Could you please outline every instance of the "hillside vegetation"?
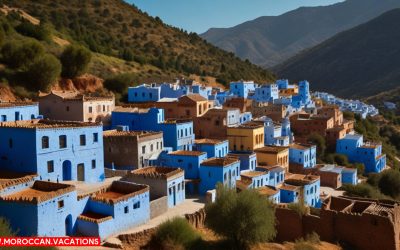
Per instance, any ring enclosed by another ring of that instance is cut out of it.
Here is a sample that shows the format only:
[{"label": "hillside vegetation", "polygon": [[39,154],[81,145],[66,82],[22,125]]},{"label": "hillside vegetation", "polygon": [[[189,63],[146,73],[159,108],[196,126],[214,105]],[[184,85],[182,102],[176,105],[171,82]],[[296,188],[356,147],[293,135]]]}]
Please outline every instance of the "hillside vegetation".
[{"label": "hillside vegetation", "polygon": [[188,33],[182,30],[166,25],[158,18],[151,17],[135,7],[120,0],[70,0],[67,5],[64,0],[39,0],[35,1],[23,0],[16,1],[12,0],[2,0],[0,3],[12,8],[16,8],[39,20],[42,26],[46,26],[52,31],[51,35],[57,38],[50,41],[53,45],[47,46],[49,51],[56,55],[60,55],[60,41],[80,44],[95,53],[88,71],[106,79],[111,74],[126,72],[134,73],[137,81],[164,80],[169,80],[180,75],[184,77],[193,74],[200,76],[210,76],[216,78],[219,83],[225,84],[231,80],[244,79],[253,79],[262,82],[272,80],[274,75],[267,71],[246,61],[242,61],[231,53],[221,50],[206,42],[195,33]]},{"label": "hillside vegetation", "polygon": [[400,22],[400,9],[396,9],[386,13],[367,23],[345,32],[339,34],[325,42],[290,59],[275,69],[280,76],[294,80],[299,80],[308,79],[312,84],[312,89],[326,91],[342,97],[358,98],[371,96],[386,91],[390,91],[399,86],[400,78],[400,32],[398,25]]}]

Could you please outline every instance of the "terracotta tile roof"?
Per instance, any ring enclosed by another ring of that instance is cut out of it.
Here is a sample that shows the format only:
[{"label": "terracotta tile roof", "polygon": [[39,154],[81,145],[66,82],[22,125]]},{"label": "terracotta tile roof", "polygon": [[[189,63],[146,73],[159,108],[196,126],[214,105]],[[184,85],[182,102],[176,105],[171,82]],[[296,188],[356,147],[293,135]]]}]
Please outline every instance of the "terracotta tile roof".
[{"label": "terracotta tile roof", "polygon": [[39,181],[35,181],[32,187],[28,188],[16,193],[6,196],[0,197],[0,200],[11,202],[18,202],[27,203],[38,204],[70,192],[75,191],[75,187],[72,185],[58,183]]},{"label": "terracotta tile roof", "polygon": [[174,151],[169,153],[169,155],[173,155],[188,156],[198,156],[206,154],[206,152],[194,151],[185,151],[181,150],[179,151]]},{"label": "terracotta tile roof", "polygon": [[20,173],[8,171],[0,171],[0,190],[2,190],[11,186],[13,186],[34,181],[37,176],[38,178],[38,174],[32,174]]},{"label": "terracotta tile roof", "polygon": [[284,182],[287,184],[292,185],[297,185],[295,186],[301,185],[301,186],[310,184],[320,179],[320,177],[315,175],[307,175],[297,174],[293,174],[291,175],[287,175],[287,176]]},{"label": "terracotta tile roof", "polygon": [[264,147],[253,150],[257,153],[257,152],[264,153],[278,153],[288,150],[288,147],[278,146],[264,146]]},{"label": "terracotta tile roof", "polygon": [[198,94],[191,94],[183,96],[180,98],[178,99],[184,98],[188,98],[193,101],[196,102],[203,101],[207,101],[207,99],[202,96]]},{"label": "terracotta tile roof", "polygon": [[147,131],[119,131],[115,129],[116,130],[112,130],[104,131],[103,134],[104,137],[143,137],[155,135],[160,135],[161,138],[162,136],[163,132]]},{"label": "terracotta tile roof", "polygon": [[201,165],[202,166],[222,167],[225,167],[237,162],[239,162],[240,161],[236,158],[229,157],[225,157],[223,158],[211,158],[202,162]]},{"label": "terracotta tile roof", "polygon": [[17,107],[23,106],[27,106],[38,105],[38,103],[36,102],[0,102],[0,108]]},{"label": "terracotta tile roof", "polygon": [[131,176],[139,176],[148,178],[161,179],[167,179],[172,176],[179,175],[183,176],[184,172],[183,170],[179,168],[165,167],[146,167],[144,168],[138,169],[131,172],[125,177],[129,178]]},{"label": "terracotta tile roof", "polygon": [[241,172],[241,174],[239,175],[244,176],[250,178],[251,178],[264,175],[268,172],[256,171],[247,171],[245,172]]},{"label": "terracotta tile roof", "polygon": [[279,188],[283,190],[292,191],[299,191],[300,189],[300,187],[299,186],[287,185],[283,183]]},{"label": "terracotta tile roof", "polygon": [[275,194],[279,193],[279,189],[275,187],[269,186],[263,186],[256,189],[256,190],[260,195],[269,197],[270,196],[277,195]]},{"label": "terracotta tile roof", "polygon": [[63,121],[49,120],[43,119],[33,119],[35,120],[18,121],[2,122],[0,123],[0,127],[19,128],[38,129],[59,128],[66,128],[87,127],[94,127],[101,126],[103,125],[99,122],[85,122]]},{"label": "terracotta tile roof", "polygon": [[149,186],[127,182],[121,181],[114,181],[109,187],[102,190],[90,198],[94,201],[101,202],[108,204],[115,204],[120,202],[125,201],[130,198],[149,191]]},{"label": "terracotta tile roof", "polygon": [[200,144],[213,145],[220,144],[228,141],[226,140],[211,139],[207,139],[207,138],[205,139],[201,139],[195,140],[195,144]]}]

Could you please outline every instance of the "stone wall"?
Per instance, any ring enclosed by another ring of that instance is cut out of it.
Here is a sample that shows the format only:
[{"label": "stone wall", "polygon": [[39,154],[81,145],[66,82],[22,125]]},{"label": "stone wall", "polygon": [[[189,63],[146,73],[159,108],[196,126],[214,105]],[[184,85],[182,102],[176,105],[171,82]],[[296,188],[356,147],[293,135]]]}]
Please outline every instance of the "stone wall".
[{"label": "stone wall", "polygon": [[150,202],[150,219],[152,219],[168,211],[168,198],[167,196],[163,196],[159,198],[151,201]]},{"label": "stone wall", "polygon": [[110,178],[118,176],[121,177],[125,176],[128,172],[128,170],[113,170],[108,168],[104,168],[105,172],[105,174],[106,178]]}]

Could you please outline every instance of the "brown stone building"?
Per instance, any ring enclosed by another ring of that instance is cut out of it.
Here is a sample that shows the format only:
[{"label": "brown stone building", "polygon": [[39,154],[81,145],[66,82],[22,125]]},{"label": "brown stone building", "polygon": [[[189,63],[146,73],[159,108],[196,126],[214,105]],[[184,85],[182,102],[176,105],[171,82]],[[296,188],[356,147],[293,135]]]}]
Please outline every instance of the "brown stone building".
[{"label": "brown stone building", "polygon": [[104,149],[104,158],[105,166],[109,168],[114,167],[115,169],[128,170],[142,168],[148,165],[148,160],[158,156],[163,149],[163,132],[139,131],[128,131],[110,130],[103,133]]},{"label": "brown stone building", "polygon": [[378,249],[393,250],[400,249],[400,208],[397,202],[384,200],[380,201],[357,198],[343,197],[327,197],[324,202],[321,209],[313,210],[311,214],[306,214],[300,217],[297,212],[283,206],[276,208],[275,213],[277,221],[277,235],[276,240],[280,242],[289,241],[293,241],[314,232],[318,234],[321,240],[334,243],[340,242],[352,249]]},{"label": "brown stone building", "polygon": [[239,109],[227,108],[220,109],[218,108],[214,108],[207,111],[207,113],[202,116],[193,119],[194,127],[196,138],[224,139],[228,138],[227,137],[227,128],[237,126],[239,125],[239,121],[240,113]]},{"label": "brown stone building", "polygon": [[110,125],[111,113],[114,109],[115,105],[115,101],[114,96],[95,97],[83,95],[75,91],[52,91],[48,94],[42,93],[39,94],[39,113],[47,119],[72,121],[95,122],[103,122],[104,125]]},{"label": "brown stone building", "polygon": [[264,146],[264,126],[257,122],[248,122],[243,124],[236,127],[227,127],[227,137],[229,141],[229,145],[230,151],[253,151]]},{"label": "brown stone building", "polygon": [[281,104],[274,104],[266,102],[258,102],[254,101],[251,110],[252,114],[254,118],[258,117],[267,116],[273,120],[279,122],[286,116],[287,110],[286,106],[285,106]]},{"label": "brown stone building", "polygon": [[241,97],[235,97],[231,98],[228,98],[223,105],[224,108],[235,108],[239,109],[241,113],[248,112],[250,112],[252,107],[252,100],[250,99],[245,98]]}]

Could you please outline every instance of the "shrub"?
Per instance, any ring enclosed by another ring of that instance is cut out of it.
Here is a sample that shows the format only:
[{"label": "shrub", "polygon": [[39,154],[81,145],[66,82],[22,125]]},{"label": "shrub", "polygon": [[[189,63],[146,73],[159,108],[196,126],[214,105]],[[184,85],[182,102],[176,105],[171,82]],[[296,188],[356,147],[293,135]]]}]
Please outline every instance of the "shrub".
[{"label": "shrub", "polygon": [[42,45],[38,42],[34,41],[27,41],[23,42],[11,41],[4,44],[1,50],[2,57],[2,61],[12,68],[22,68],[27,67],[44,54],[44,49]]},{"label": "shrub", "polygon": [[346,184],[342,186],[342,188],[345,192],[345,194],[349,196],[353,196],[367,198],[379,199],[383,199],[387,198],[376,188],[366,183],[360,183],[362,184],[354,185]]},{"label": "shrub", "polygon": [[310,213],[310,208],[304,204],[304,201],[298,201],[300,202],[292,203],[288,204],[288,208],[295,211],[300,215],[298,216],[302,216]]},{"label": "shrub", "polygon": [[313,133],[308,137],[308,141],[316,145],[317,147],[317,156],[319,156],[319,158],[323,157],[325,153],[326,149],[326,141],[324,137],[319,134],[315,133]]},{"label": "shrub", "polygon": [[179,246],[187,248],[191,246],[200,239],[200,235],[196,232],[194,228],[189,224],[187,220],[183,218],[176,217],[163,223],[159,225],[156,232],[153,236],[152,241],[159,246],[164,247],[172,245],[174,247]]},{"label": "shrub", "polygon": [[108,90],[118,93],[126,93],[129,86],[132,86],[137,79],[136,75],[135,75],[131,73],[125,73],[117,75],[105,80],[104,85]]},{"label": "shrub", "polygon": [[381,177],[378,183],[378,186],[380,190],[383,194],[388,195],[395,199],[399,197],[400,193],[400,172],[396,170],[388,170],[383,172],[382,171]]},{"label": "shrub", "polygon": [[91,60],[92,56],[91,52],[87,49],[81,46],[71,45],[64,49],[60,59],[62,64],[62,76],[64,77],[73,78],[81,75],[86,73],[89,64]]},{"label": "shrub", "polygon": [[237,194],[235,190],[230,190],[219,184],[217,187],[217,193],[216,202],[206,205],[206,225],[219,235],[224,236],[233,243],[233,248],[246,249],[255,243],[268,241],[274,238],[276,234],[275,227],[275,217],[274,210],[271,204],[268,200],[261,196],[254,190],[246,190]]},{"label": "shrub", "polygon": [[14,233],[11,228],[9,222],[5,219],[1,217],[0,218],[0,237],[9,236],[15,235],[14,234]]},{"label": "shrub", "polygon": [[38,40],[45,41],[50,41],[51,35],[51,33],[48,28],[44,25],[35,25],[28,21],[24,21],[14,28],[19,33],[23,35],[35,38]]},{"label": "shrub", "polygon": [[314,232],[313,233],[306,235],[306,237],[305,238],[301,238],[295,241],[294,250],[316,250],[319,248],[314,245],[319,245],[320,243],[320,238],[318,234]]},{"label": "shrub", "polygon": [[35,61],[29,68],[26,73],[27,79],[31,84],[30,89],[46,91],[52,82],[53,83],[61,73],[61,65],[58,59],[52,55],[48,54],[40,58]]}]

